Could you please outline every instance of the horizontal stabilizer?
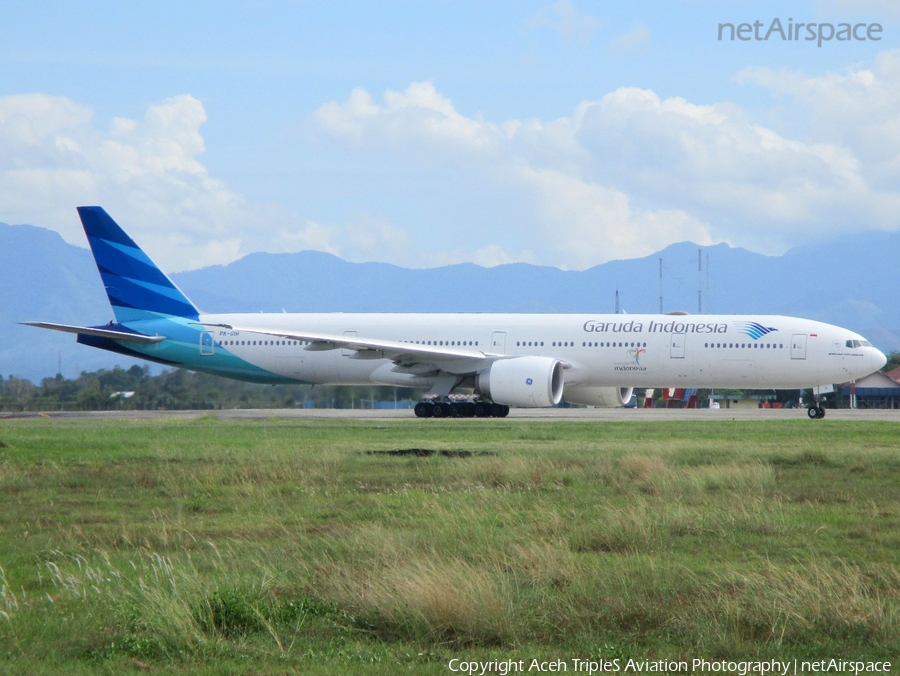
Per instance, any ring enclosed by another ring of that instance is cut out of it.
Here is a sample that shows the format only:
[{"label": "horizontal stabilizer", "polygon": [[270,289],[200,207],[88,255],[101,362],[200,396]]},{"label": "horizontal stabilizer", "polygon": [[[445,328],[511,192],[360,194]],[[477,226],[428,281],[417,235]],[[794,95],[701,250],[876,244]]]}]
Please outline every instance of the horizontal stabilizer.
[{"label": "horizontal stabilizer", "polygon": [[166,336],[151,336],[123,331],[93,327],[85,327],[45,322],[20,322],[20,324],[70,333],[100,337],[114,340],[150,344],[158,343],[166,340]]}]

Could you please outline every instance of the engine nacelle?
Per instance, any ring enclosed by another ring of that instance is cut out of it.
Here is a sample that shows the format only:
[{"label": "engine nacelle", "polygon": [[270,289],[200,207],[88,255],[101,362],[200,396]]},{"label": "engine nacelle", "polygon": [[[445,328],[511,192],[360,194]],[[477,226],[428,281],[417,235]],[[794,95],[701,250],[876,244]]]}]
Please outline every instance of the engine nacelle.
[{"label": "engine nacelle", "polygon": [[565,389],[564,395],[567,402],[577,404],[601,407],[615,407],[624,406],[632,397],[634,387],[607,387],[585,386],[573,386]]},{"label": "engine nacelle", "polygon": [[496,403],[524,407],[542,407],[555,406],[561,401],[564,381],[562,363],[554,358],[534,356],[525,356],[495,361],[489,369],[479,374],[477,380],[477,388]]}]

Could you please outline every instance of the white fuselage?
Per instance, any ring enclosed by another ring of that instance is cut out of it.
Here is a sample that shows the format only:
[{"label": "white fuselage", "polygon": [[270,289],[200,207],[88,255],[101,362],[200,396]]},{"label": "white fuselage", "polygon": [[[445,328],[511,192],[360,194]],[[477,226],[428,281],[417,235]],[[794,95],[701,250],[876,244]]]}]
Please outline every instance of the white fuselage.
[{"label": "white fuselage", "polygon": [[[405,342],[487,355],[551,357],[565,363],[565,387],[610,386],[663,387],[719,387],[757,389],[789,389],[845,382],[867,375],[884,365],[884,355],[853,331],[811,320],[772,315],[630,315],[474,314],[284,314],[201,315],[200,322],[209,325],[250,326],[275,332],[318,333]],[[200,369],[214,372],[215,354],[224,352],[284,379],[311,383],[380,384],[426,387],[435,380],[428,368],[400,371],[392,361],[372,352],[363,354],[347,348],[323,349],[305,341],[274,339],[251,331],[226,328],[209,328],[215,344],[207,348],[208,368],[201,362]],[[461,373],[468,368],[463,363],[455,368]]]}]

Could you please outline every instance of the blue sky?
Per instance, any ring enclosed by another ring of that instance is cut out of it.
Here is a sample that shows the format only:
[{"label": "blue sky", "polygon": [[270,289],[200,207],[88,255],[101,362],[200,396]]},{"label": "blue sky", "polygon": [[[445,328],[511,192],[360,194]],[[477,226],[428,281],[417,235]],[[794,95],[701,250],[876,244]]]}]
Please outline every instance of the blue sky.
[{"label": "blue sky", "polygon": [[[167,270],[228,262],[253,251],[327,250],[350,260],[380,260],[417,268],[469,260],[488,265],[519,260],[574,269],[650,253],[676,241],[724,242],[775,255],[804,242],[860,231],[900,228],[900,69],[897,11],[893,2],[560,2],[302,2],[6,3],[0,10],[0,221],[52,227],[73,243],[83,244],[74,206],[101,203]],[[880,23],[881,41],[717,41],[717,24],[776,19],[810,23]]]}]

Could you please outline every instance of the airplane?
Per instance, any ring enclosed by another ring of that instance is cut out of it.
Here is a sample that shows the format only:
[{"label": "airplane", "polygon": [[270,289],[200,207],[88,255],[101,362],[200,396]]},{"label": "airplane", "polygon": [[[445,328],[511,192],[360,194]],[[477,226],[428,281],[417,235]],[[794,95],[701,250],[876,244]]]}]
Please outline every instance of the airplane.
[{"label": "airplane", "polygon": [[[163,364],[250,382],[308,384],[372,384],[429,389],[414,411],[418,417],[507,416],[510,407],[553,407],[564,401],[591,406],[621,406],[630,400],[634,388],[692,387],[697,388],[798,389],[851,381],[876,371],[886,364],[886,356],[863,337],[846,329],[813,320],[777,315],[601,314],[384,313],[259,313],[209,314],[201,312],[100,206],[84,206],[77,209],[116,320],[101,326],[77,326],[41,321],[21,322],[28,325],[76,334],[78,343]],[[810,419],[823,418],[826,410],[815,400],[807,408]],[[475,394],[460,401],[453,391],[470,388]]]}]

